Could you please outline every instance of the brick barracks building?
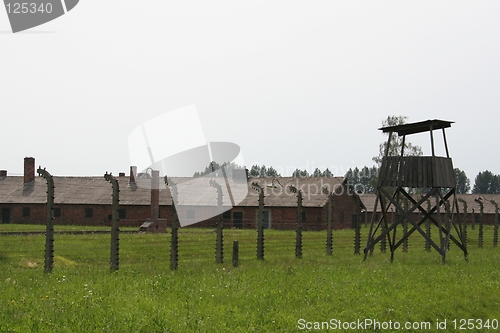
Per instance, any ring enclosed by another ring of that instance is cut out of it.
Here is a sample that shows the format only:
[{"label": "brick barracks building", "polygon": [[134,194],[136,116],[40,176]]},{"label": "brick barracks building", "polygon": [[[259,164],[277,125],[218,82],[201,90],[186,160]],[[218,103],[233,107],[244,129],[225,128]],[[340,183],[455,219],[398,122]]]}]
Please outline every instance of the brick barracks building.
[{"label": "brick barracks building", "polygon": [[[303,201],[303,210],[302,217],[304,230],[319,230],[326,229],[328,209],[328,196],[323,193],[323,188],[327,188],[329,192],[334,192],[333,199],[332,224],[335,229],[352,228],[355,217],[363,207],[359,198],[348,185],[343,177],[322,178],[303,178],[281,177],[276,180],[281,184],[276,186],[271,178],[247,178],[248,193],[242,202],[223,214],[225,228],[256,228],[258,205],[258,194],[251,186],[251,182],[256,182],[265,190],[264,223],[266,228],[279,229],[292,229],[296,226],[297,212],[297,196],[289,191],[290,184],[302,191]],[[55,194],[54,216],[56,225],[66,225],[107,226],[111,224],[112,199],[112,185],[101,176],[83,177],[54,176]],[[161,231],[170,223],[172,216],[172,200],[170,192],[162,180],[147,174],[136,174],[136,167],[130,167],[130,174],[120,173],[117,178],[120,189],[120,226],[140,226],[147,221],[153,222],[151,229]],[[35,159],[27,156],[24,160],[24,176],[9,176],[6,170],[0,170],[0,223],[31,224],[46,224],[46,195],[47,186],[44,178],[35,176]],[[192,227],[215,227],[218,216],[192,225]],[[217,201],[216,189],[211,195]]]}]

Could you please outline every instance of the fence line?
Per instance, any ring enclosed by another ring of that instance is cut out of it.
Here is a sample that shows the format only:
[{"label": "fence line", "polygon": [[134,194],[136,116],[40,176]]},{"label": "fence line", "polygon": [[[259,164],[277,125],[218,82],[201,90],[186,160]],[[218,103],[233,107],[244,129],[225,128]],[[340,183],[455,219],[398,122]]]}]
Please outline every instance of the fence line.
[{"label": "fence line", "polygon": [[[81,264],[93,266],[109,266],[109,253],[110,231],[71,231],[56,233],[54,239],[55,271],[62,266]],[[169,260],[171,228],[167,228],[169,232],[160,234],[133,232],[129,231],[121,232],[120,253],[120,265],[130,266],[149,261]],[[44,254],[44,232],[21,232],[0,233],[0,260],[6,260],[15,265],[42,265]],[[217,228],[179,228],[177,237],[178,245],[177,259],[179,268],[199,261],[216,263],[216,246]],[[266,260],[286,259],[293,260],[296,256],[296,230],[284,230],[264,229]],[[241,265],[241,261],[256,260],[257,230],[228,228],[224,231],[224,253],[233,253],[234,242],[238,241],[237,261]],[[353,237],[359,238],[363,250],[368,232],[361,231],[366,228],[359,222],[359,229],[351,230],[333,230],[332,239],[333,257],[345,256],[353,254]],[[319,231],[303,231],[302,244],[302,260],[323,256],[327,247],[327,230]],[[416,233],[409,238],[410,245],[408,252],[424,251],[425,239]],[[493,246],[494,226],[483,226],[484,246]],[[477,248],[479,230],[474,230],[467,246]],[[152,249],[144,252],[142,244]],[[433,234],[438,234],[432,225]],[[381,248],[374,251],[381,252]]]}]

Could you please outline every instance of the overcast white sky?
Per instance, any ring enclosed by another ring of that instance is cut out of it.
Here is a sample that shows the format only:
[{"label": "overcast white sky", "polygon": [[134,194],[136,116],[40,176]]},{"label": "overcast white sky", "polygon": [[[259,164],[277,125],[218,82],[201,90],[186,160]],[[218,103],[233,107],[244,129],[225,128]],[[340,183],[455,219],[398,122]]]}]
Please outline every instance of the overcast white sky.
[{"label": "overcast white sky", "polygon": [[[7,169],[9,174],[22,173],[24,156],[33,156],[40,165],[56,175],[101,175],[105,172],[129,172],[128,136],[135,127],[151,118],[188,105],[196,104],[208,141],[230,141],[240,145],[247,167],[256,163],[283,169],[299,167],[312,169],[330,167],[336,175],[342,175],[349,167],[370,165],[384,136],[377,130],[387,115],[408,115],[411,122],[437,118],[457,122],[446,132],[454,166],[465,170],[472,183],[477,173],[486,169],[500,174],[500,159],[497,146],[500,103],[500,1],[329,1],[277,2],[264,1],[228,2],[110,1],[82,0],[71,12],[53,21],[22,33],[12,34],[6,12],[0,7],[0,169]],[[409,138],[430,153],[428,136]]]}]

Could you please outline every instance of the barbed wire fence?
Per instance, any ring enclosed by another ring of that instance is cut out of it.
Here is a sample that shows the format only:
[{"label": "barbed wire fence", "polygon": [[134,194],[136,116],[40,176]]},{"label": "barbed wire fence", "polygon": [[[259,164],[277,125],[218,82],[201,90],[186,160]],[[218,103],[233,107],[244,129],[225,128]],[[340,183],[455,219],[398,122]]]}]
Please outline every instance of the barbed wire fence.
[{"label": "barbed wire fence", "polygon": [[[110,260],[109,251],[111,227],[107,230],[80,232],[65,231],[62,226],[54,225],[54,271],[77,265],[98,266],[109,269]],[[172,229],[170,225],[165,233],[145,233],[128,229],[120,234],[120,267],[143,267],[147,265],[157,265],[160,261],[168,263],[171,246]],[[320,257],[338,257],[354,255],[359,244],[364,244],[368,233],[361,230],[366,228],[362,223],[356,223],[356,228],[347,230],[332,230],[333,255],[326,255],[328,230],[310,230],[307,221],[301,221],[303,226],[301,241],[301,259],[306,260],[313,260]],[[216,249],[217,230],[216,226],[209,228],[189,227],[185,228],[174,228],[177,247],[175,253],[175,262],[171,269],[181,269],[195,263],[217,264]],[[41,231],[31,233],[26,230],[22,232],[0,232],[0,258],[4,263],[26,267],[36,267],[44,262],[45,233]],[[273,221],[272,228],[263,229],[264,237],[265,260],[270,262],[297,259],[297,245],[296,230],[280,230],[298,222],[295,220]],[[237,242],[236,265],[240,265],[257,259],[258,229],[238,229],[230,227],[223,228],[224,246],[224,253],[234,253],[234,243]],[[495,225],[484,225],[482,230],[484,239],[483,246],[495,246],[494,240],[495,232]],[[407,252],[424,251],[425,239],[417,235],[408,239],[411,245]],[[479,231],[475,229],[469,240],[469,247],[479,247]],[[245,224],[256,224],[255,219],[244,219]],[[353,238],[357,239],[353,248]],[[384,254],[380,249],[376,252]]]}]

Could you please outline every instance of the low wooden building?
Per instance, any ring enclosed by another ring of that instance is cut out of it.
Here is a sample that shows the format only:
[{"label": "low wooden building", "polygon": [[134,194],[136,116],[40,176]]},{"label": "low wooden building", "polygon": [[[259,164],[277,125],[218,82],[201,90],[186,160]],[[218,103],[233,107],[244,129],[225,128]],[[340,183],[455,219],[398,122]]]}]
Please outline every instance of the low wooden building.
[{"label": "low wooden building", "polygon": [[[333,194],[332,224],[334,229],[352,228],[355,214],[359,211],[359,202],[352,190],[343,177],[321,178],[303,177],[305,178],[280,177],[276,179],[268,178],[251,178],[247,180],[247,194],[241,202],[223,213],[225,228],[256,228],[258,205],[258,195],[251,185],[255,181],[264,189],[264,209],[265,227],[275,229],[294,229],[297,221],[297,196],[289,190],[291,185],[302,191],[303,209],[302,218],[304,231],[326,229],[328,212],[327,197],[323,192],[323,187]],[[82,177],[54,176],[55,193],[54,220],[56,226],[66,224],[104,226],[111,224],[112,186],[102,176]],[[146,174],[136,175],[132,166],[129,177],[121,172],[117,177],[120,189],[120,226],[140,226],[146,221],[154,222],[152,227],[163,231],[166,225],[171,223],[172,213],[172,199],[170,191],[162,179],[155,179]],[[44,178],[35,176],[35,158],[27,157],[24,162],[24,176],[9,176],[5,170],[0,170],[0,223],[44,224],[46,220],[46,182]],[[212,217],[191,226],[196,227],[214,227],[218,217]],[[217,196],[214,188],[212,192],[202,194],[213,198],[215,206]],[[182,182],[186,179],[175,178],[172,180]]]},{"label": "low wooden building", "polygon": [[[55,195],[54,210],[55,225],[110,225],[111,221],[112,201],[112,185],[102,177],[76,177],[54,176]],[[34,159],[28,162],[31,164],[27,167],[25,158],[25,171],[24,176],[9,176],[5,171],[0,179],[0,201],[1,223],[36,224],[45,224],[46,216],[47,185],[44,178],[35,176]],[[138,226],[146,219],[151,217],[152,205],[150,190],[139,186],[123,174],[117,177],[120,185],[120,226]],[[160,196],[158,202],[165,203],[159,207],[159,218],[166,218],[171,216],[171,198],[164,191]],[[152,182],[148,179],[140,179],[139,182]]]},{"label": "low wooden building", "polygon": [[[258,205],[258,192],[250,186],[255,181],[264,189],[264,227],[275,229],[294,229],[297,221],[297,195],[290,190],[291,184],[297,189],[302,191],[303,202],[302,217],[302,226],[304,230],[319,230],[326,229],[328,209],[327,203],[328,197],[324,194],[322,189],[326,187],[329,192],[334,192],[333,199],[332,225],[334,229],[353,228],[353,214],[357,214],[359,205],[354,193],[342,177],[327,178],[323,177],[316,178],[308,177],[281,177],[276,179],[272,178],[250,178],[248,182],[248,194],[243,201],[223,214],[225,227],[244,228],[256,228]],[[214,226],[218,218],[215,217],[201,223],[207,226]]]}]

